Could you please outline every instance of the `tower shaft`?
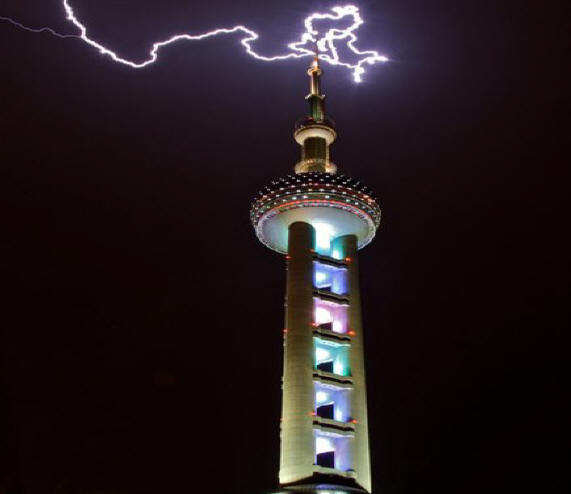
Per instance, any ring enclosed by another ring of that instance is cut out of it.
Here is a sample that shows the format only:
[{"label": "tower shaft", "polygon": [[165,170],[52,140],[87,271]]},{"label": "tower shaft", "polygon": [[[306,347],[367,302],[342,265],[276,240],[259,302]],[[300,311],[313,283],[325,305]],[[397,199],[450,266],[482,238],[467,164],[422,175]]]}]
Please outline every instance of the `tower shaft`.
[{"label": "tower shaft", "polygon": [[352,444],[352,455],[358,483],[367,490],[371,490],[370,456],[369,445],[365,363],[364,353],[361,302],[356,236],[351,235],[338,238],[339,248],[346,255],[350,296],[350,302],[348,310],[348,326],[352,335],[350,351],[351,372],[353,377],[353,389],[351,393],[351,414],[355,423],[355,434]]},{"label": "tower shaft", "polygon": [[[316,231],[308,222],[294,222],[289,227],[286,296],[286,329],[284,339],[284,358],[282,396],[280,483],[284,485],[300,483],[312,484],[333,479],[342,485],[355,485],[371,491],[370,473],[365,376],[357,254],[357,238],[353,235],[345,235],[332,240],[329,246],[339,260],[316,252]],[[330,280],[321,279],[330,275]],[[323,282],[331,284],[323,287]]]},{"label": "tower shaft", "polygon": [[310,224],[297,222],[289,226],[288,261],[286,292],[286,329],[284,343],[284,355],[282,400],[280,483],[285,484],[313,476],[314,448],[312,437],[314,400],[312,361],[314,349],[313,336],[311,329],[313,321],[313,260],[312,251],[314,243],[314,231]]}]

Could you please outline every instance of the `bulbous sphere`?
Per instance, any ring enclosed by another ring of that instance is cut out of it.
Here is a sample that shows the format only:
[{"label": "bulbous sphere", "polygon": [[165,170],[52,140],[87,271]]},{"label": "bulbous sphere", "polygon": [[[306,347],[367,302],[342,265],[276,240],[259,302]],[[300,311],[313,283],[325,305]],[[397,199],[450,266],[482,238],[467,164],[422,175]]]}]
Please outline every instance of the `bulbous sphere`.
[{"label": "bulbous sphere", "polygon": [[288,229],[290,224],[297,221],[309,223],[316,229],[316,248],[324,254],[332,255],[326,250],[330,240],[343,235],[355,235],[358,240],[358,247],[362,248],[372,240],[380,223],[381,211],[376,199],[368,188],[356,180],[344,175],[336,175],[320,172],[310,172],[290,175],[276,180],[262,190],[252,204],[250,216],[259,240],[270,248],[281,253],[287,253],[288,245]]}]

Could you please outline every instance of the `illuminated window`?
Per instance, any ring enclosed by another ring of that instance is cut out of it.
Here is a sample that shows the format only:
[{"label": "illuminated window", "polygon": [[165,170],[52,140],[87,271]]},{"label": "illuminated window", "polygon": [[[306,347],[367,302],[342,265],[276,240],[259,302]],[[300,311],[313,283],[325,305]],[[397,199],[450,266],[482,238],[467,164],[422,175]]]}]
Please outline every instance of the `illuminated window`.
[{"label": "illuminated window", "polygon": [[335,437],[322,435],[317,433],[315,437],[315,463],[321,467],[334,468],[342,471],[346,471],[354,468],[352,461],[352,457],[350,449],[351,438],[345,437]]},{"label": "illuminated window", "polygon": [[323,290],[327,290],[340,295],[345,295],[348,293],[347,272],[346,268],[333,266],[322,263],[318,261],[314,261],[314,286],[319,289]]},{"label": "illuminated window", "polygon": [[331,330],[343,334],[347,332],[347,306],[342,304],[320,299],[316,297],[314,300],[314,320],[315,324],[323,329]]},{"label": "illuminated window", "polygon": [[334,332],[341,333],[343,332],[343,325],[341,321],[337,320],[332,322],[332,329]]},{"label": "illuminated window", "polygon": [[321,403],[327,402],[329,399],[329,394],[323,391],[317,391],[316,394],[316,401],[318,404]]},{"label": "illuminated window", "polygon": [[317,364],[318,363],[328,360],[330,360],[331,356],[330,352],[327,350],[321,347],[316,347],[315,356]]},{"label": "illuminated window", "polygon": [[315,321],[317,324],[321,324],[325,323],[332,322],[332,317],[331,313],[327,308],[317,306],[315,310]]},{"label": "illuminated window", "polygon": [[343,362],[338,359],[336,359],[333,364],[333,372],[338,375],[344,375],[345,369]]},{"label": "illuminated window", "polygon": [[313,223],[313,227],[315,228],[316,238],[316,250],[320,253],[325,255],[329,255],[331,241],[334,232],[333,228],[330,224],[324,223]]},{"label": "illuminated window", "polygon": [[350,375],[349,364],[349,345],[330,341],[316,337],[314,339],[314,366],[315,368],[325,372],[333,373],[340,376],[346,376]]},{"label": "illuminated window", "polygon": [[316,455],[325,452],[330,452],[335,450],[333,440],[327,437],[317,436],[315,442]]},{"label": "illuminated window", "polygon": [[346,422],[350,416],[350,391],[343,388],[335,388],[327,387],[317,381],[315,384],[315,414],[320,417],[332,419],[341,422]]},{"label": "illuminated window", "polygon": [[317,286],[325,284],[328,280],[328,276],[326,272],[320,271],[316,271],[315,276],[315,281]]}]

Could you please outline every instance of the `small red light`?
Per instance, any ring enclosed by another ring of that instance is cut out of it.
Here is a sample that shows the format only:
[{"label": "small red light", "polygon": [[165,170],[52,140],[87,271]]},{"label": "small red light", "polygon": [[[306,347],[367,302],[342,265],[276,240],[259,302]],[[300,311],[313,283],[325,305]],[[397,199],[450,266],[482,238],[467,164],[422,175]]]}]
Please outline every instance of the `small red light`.
[{"label": "small red light", "polygon": [[349,330],[348,333],[348,335],[352,336],[356,335],[356,332],[353,330]]},{"label": "small red light", "polygon": [[291,258],[291,256],[287,255],[285,256],[286,260],[292,259]]},{"label": "small red light", "polygon": [[312,416],[316,416],[316,413],[315,412],[311,412],[310,415]]},{"label": "small red light", "polygon": [[348,264],[349,263],[353,260],[349,257],[346,257],[345,260]]},{"label": "small red light", "polygon": [[318,327],[318,324],[316,323],[312,323],[313,328],[314,327]]},{"label": "small red light", "polygon": [[283,328],[283,333],[286,334],[288,333],[288,329],[286,327],[284,330]]},{"label": "small red light", "polygon": [[315,253],[315,249],[310,249],[310,252]]},{"label": "small red light", "polygon": [[356,419],[352,419],[350,422],[354,424],[357,424],[357,420]]}]

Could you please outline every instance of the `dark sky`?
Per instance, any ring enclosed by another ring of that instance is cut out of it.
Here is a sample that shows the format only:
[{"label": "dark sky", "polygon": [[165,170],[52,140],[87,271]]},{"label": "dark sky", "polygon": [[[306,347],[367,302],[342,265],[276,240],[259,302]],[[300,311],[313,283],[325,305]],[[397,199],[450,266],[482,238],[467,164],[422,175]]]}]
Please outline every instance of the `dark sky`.
[{"label": "dark sky", "polygon": [[[3,212],[1,261],[9,296],[3,298],[1,447],[3,484],[21,481],[21,492],[71,494],[96,491],[142,494],[172,492],[261,493],[277,483],[284,282],[284,260],[257,242],[248,216],[251,197],[272,178],[291,173],[299,152],[291,136],[293,122],[305,114],[306,60],[266,65],[247,57],[232,37],[164,49],[157,65],[137,71],[112,63],[81,42],[28,33],[0,23],[0,153]],[[332,156],[343,172],[361,179],[380,195],[385,216],[375,241],[361,253],[373,471],[375,493],[512,493],[529,487],[551,493],[563,492],[551,454],[560,445],[559,432],[546,416],[562,374],[562,361],[548,354],[563,326],[565,233],[564,208],[569,95],[558,68],[569,58],[562,16],[538,2],[384,0],[359,2],[367,24],[362,29],[363,48],[379,48],[394,61],[368,70],[363,84],[355,85],[344,70],[324,67],[329,111],[341,130]],[[301,21],[309,12],[330,7],[331,2],[261,2],[162,0],[73,1],[95,36],[129,57],[142,57],[151,41],[184,30],[194,32],[243,22],[262,34],[258,49],[271,53],[298,36]],[[2,0],[0,11],[30,25],[75,32],[64,20],[58,0]]]}]

